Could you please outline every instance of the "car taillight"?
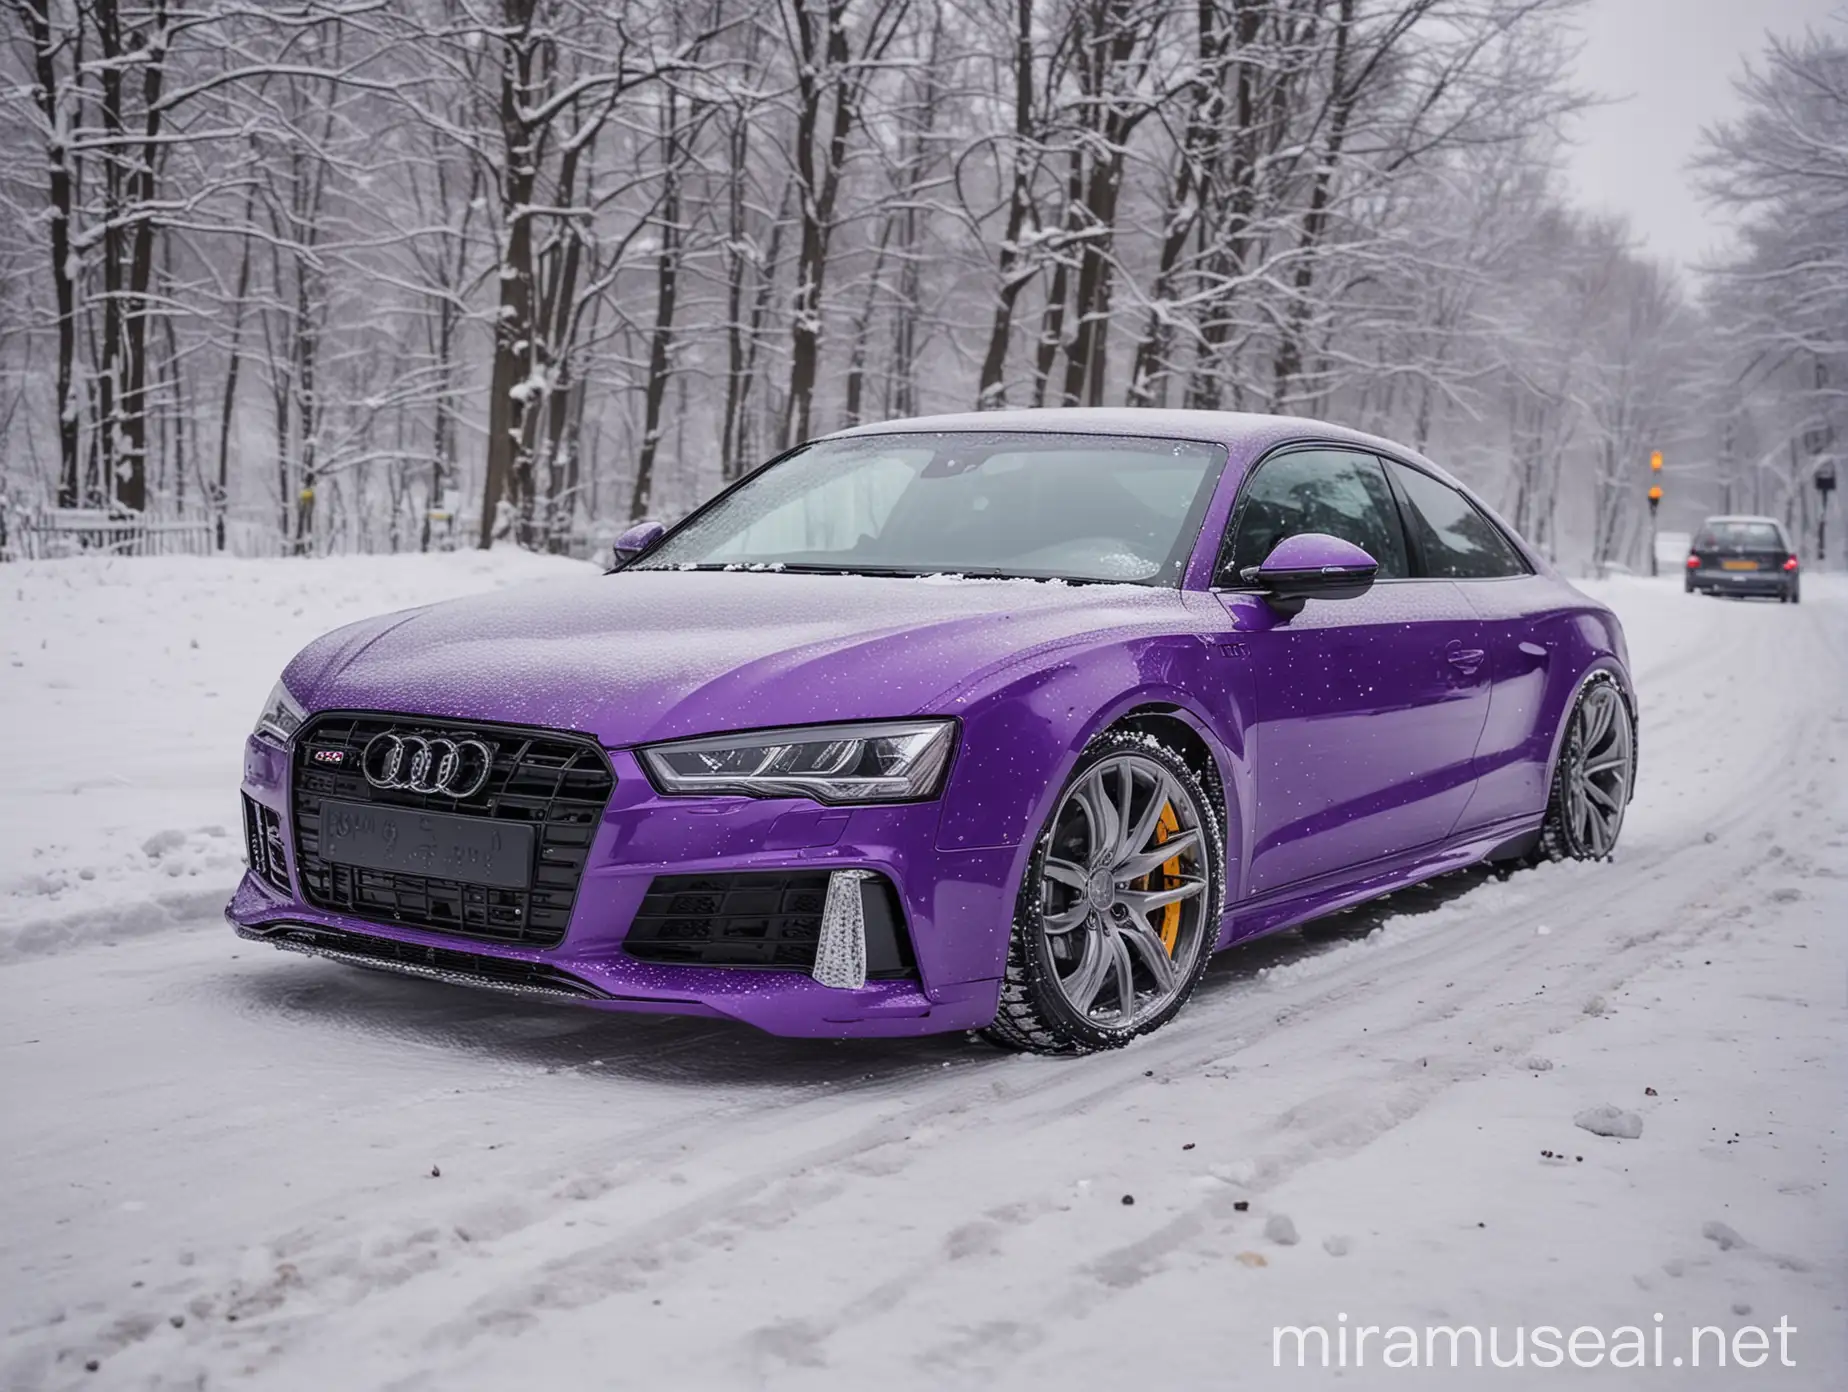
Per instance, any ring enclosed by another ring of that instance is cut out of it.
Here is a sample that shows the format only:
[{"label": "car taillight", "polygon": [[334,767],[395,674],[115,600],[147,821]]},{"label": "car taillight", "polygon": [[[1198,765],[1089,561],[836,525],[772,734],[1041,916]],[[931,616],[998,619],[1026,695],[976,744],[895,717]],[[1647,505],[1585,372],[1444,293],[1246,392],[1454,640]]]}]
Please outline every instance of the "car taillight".
[{"label": "car taillight", "polygon": [[1690,554],[1687,558],[1686,563],[1688,569],[1696,569],[1700,567],[1702,563],[1698,555]]},{"label": "car taillight", "polygon": [[1786,560],[1783,565],[1784,571],[1794,571],[1798,569],[1799,563],[1797,556],[1791,555]]}]

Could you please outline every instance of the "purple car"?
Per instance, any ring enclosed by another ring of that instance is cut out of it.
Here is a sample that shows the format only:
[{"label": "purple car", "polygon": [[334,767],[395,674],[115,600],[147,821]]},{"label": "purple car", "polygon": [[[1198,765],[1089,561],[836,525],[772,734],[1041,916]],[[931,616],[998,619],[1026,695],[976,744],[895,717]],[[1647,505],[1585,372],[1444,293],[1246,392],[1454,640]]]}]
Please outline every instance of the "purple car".
[{"label": "purple car", "polygon": [[1393,443],[1304,419],[1183,411],[1047,410],[928,418],[857,428],[798,447],[667,530],[651,523],[624,535],[612,575],[467,599],[356,623],[315,641],[289,664],[247,745],[243,796],[250,868],[227,911],[241,936],[355,964],[619,1010],[727,1017],[790,1036],[868,1036],[978,1030],[1007,1047],[1066,1054],[1120,1045],[1177,1014],[1216,950],[1480,861],[1611,854],[1634,782],[1635,706],[1621,627],[1439,468]]}]

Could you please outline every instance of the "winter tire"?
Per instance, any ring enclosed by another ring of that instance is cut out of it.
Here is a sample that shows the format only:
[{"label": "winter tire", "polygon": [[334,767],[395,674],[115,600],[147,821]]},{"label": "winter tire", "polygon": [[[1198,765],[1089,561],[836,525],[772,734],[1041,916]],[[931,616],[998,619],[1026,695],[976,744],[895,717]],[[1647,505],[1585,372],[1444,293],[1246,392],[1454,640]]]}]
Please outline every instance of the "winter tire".
[{"label": "winter tire", "polygon": [[1183,757],[1146,733],[1110,730],[1093,741],[1080,758],[1035,844],[1017,903],[999,1009],[986,1037],[1005,1048],[1048,1054],[1077,1054],[1117,1047],[1168,1022],[1183,1006],[1205,970],[1217,937],[1225,881],[1223,833],[1214,806]]},{"label": "winter tire", "polygon": [[1582,686],[1567,721],[1540,841],[1539,852],[1545,859],[1605,859],[1613,852],[1633,788],[1636,745],[1634,719],[1620,686],[1608,673],[1599,672]]}]

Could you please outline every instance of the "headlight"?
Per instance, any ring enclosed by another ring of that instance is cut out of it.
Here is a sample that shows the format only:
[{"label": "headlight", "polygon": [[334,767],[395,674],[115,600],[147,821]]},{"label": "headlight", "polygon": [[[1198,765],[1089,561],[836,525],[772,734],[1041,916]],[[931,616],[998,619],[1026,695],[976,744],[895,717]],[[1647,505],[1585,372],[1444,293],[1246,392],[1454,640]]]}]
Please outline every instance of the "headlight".
[{"label": "headlight", "polygon": [[272,690],[255,725],[254,733],[267,734],[286,744],[306,718],[306,712],[289,691],[284,683],[279,680]]},{"label": "headlight", "polygon": [[661,791],[671,794],[737,794],[760,797],[806,796],[825,803],[891,802],[930,798],[939,790],[953,741],[954,723],[945,719],[813,727],[686,740],[640,750],[646,768]]}]

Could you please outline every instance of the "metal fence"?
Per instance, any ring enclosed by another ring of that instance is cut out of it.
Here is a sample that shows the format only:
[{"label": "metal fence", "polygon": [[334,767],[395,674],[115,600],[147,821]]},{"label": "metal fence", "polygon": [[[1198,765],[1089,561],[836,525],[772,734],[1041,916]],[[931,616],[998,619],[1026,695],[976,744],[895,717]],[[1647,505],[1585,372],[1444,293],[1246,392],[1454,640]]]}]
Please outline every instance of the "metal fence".
[{"label": "metal fence", "polygon": [[[81,555],[151,556],[208,555],[220,553],[217,524],[211,519],[166,519],[85,509],[51,509],[10,516],[0,560],[38,560]],[[227,518],[223,553],[241,556],[277,555],[281,546],[271,528]]]}]

